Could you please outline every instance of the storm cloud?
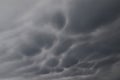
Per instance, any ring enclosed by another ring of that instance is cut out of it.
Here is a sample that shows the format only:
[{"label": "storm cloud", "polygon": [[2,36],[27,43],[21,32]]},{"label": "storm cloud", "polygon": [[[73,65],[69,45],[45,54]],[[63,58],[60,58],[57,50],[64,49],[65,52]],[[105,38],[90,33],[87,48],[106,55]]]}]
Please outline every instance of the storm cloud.
[{"label": "storm cloud", "polygon": [[22,1],[14,0],[9,1],[5,0],[6,1],[0,0],[0,4],[5,4],[0,6],[1,13],[0,16],[0,56],[0,80],[119,80],[120,78],[120,68],[119,70],[120,64],[120,36],[119,38],[120,32],[120,0],[97,0],[99,1],[93,0],[20,0]]}]

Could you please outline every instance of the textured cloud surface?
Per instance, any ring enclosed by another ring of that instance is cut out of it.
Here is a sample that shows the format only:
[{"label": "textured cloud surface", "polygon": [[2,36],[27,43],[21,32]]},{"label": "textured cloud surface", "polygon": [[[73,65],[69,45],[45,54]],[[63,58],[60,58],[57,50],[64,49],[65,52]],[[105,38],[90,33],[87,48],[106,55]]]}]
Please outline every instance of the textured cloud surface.
[{"label": "textured cloud surface", "polygon": [[120,80],[120,36],[119,38],[120,32],[120,1],[118,0],[9,0],[0,0],[0,8],[1,12],[0,17],[0,71],[0,80]]}]

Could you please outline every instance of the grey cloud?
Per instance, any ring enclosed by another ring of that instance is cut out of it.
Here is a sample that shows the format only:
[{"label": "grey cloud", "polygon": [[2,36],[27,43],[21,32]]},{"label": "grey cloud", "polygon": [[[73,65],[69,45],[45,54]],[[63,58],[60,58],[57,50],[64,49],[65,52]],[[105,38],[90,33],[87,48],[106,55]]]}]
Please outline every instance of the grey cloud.
[{"label": "grey cloud", "polygon": [[20,69],[18,68],[25,66],[23,67],[31,65],[33,63],[30,61],[22,61],[18,60],[20,61],[11,61],[0,64],[2,65],[0,68],[1,72],[0,75],[1,73],[0,77],[3,78],[12,76],[12,71],[13,73],[16,69]]},{"label": "grey cloud", "polygon": [[83,60],[90,55],[94,53],[94,48],[93,48],[87,44],[83,44],[85,45],[79,45],[70,50],[67,54],[63,60],[63,65],[67,67],[73,66],[73,65],[78,63],[79,60]]},{"label": "grey cloud", "polygon": [[26,37],[27,35],[26,39],[20,40],[21,42],[19,46],[18,47],[18,51],[22,54],[28,56],[33,56],[37,54],[41,53],[43,47],[46,48],[50,48],[52,46],[56,39],[56,37],[50,33],[40,32],[39,32],[35,30],[36,31],[33,31],[27,34]]},{"label": "grey cloud", "polygon": [[[54,50],[54,54],[56,55],[60,55],[66,51],[71,47],[74,42],[74,40],[67,38],[69,39],[65,38],[66,39],[62,38],[62,40],[59,40],[57,45]],[[64,46],[63,47],[63,45],[64,45]]]},{"label": "grey cloud", "polygon": [[[114,22],[108,30],[108,26],[107,28],[103,28],[105,31],[105,33],[103,32],[99,35],[96,36],[96,38],[94,37],[92,37],[92,40],[95,42],[91,44],[92,43],[83,44],[85,45],[80,45],[75,48],[71,49],[66,56],[63,61],[63,65],[65,66],[65,65],[69,67],[69,66],[73,66],[73,65],[78,63],[78,61],[90,56],[92,57],[88,58],[91,59],[91,60],[95,58],[96,59],[100,58],[101,56],[101,58],[112,55],[112,56],[115,55],[119,54],[119,46],[118,48],[119,44],[119,37],[116,35],[119,35],[119,30],[118,23],[116,26],[116,22],[120,21],[119,20],[115,22]],[[98,40],[99,41],[94,41],[95,39]],[[108,63],[107,61],[106,65]],[[92,54],[93,56],[91,56]],[[111,60],[110,62],[112,62]],[[115,62],[117,62],[116,60]]]},{"label": "grey cloud", "polygon": [[58,65],[59,61],[57,58],[53,58],[49,59],[46,63],[47,66],[54,67]]},{"label": "grey cloud", "polygon": [[53,17],[51,21],[53,22],[54,25],[55,23],[55,28],[60,29],[64,28],[66,23],[66,19],[65,14],[61,12],[56,12],[58,13],[53,14]]},{"label": "grey cloud", "polygon": [[[1,43],[0,50],[0,79],[4,78],[5,79],[12,78],[16,79],[23,78],[26,80],[81,80],[118,80],[120,71],[119,70],[120,54],[119,56],[120,49],[119,39],[120,41],[119,32],[120,29],[119,24],[120,20],[119,19],[120,10],[119,9],[120,5],[120,1],[116,0],[97,0],[99,1],[91,0],[73,0],[75,1],[69,0],[62,1],[54,0],[37,0],[40,1],[37,5],[28,11],[22,10],[26,14],[18,13],[24,16],[18,16],[19,19],[14,19],[15,23],[11,23],[15,29],[11,30],[6,25],[6,30],[2,32],[0,39]],[[31,6],[33,6],[33,0],[31,0]],[[26,3],[30,1],[26,1],[21,3]],[[20,8],[24,9],[24,6]]]},{"label": "grey cloud", "polygon": [[68,12],[69,18],[69,23],[67,27],[69,27],[65,30],[71,33],[84,33],[93,31],[103,25],[109,24],[110,23],[116,19],[117,18],[118,18],[120,12],[119,7],[120,1],[116,0],[112,1],[114,0],[108,0],[104,1],[104,0],[97,1],[93,0],[87,1],[88,0],[83,1],[83,0],[81,1],[77,0],[75,1],[71,1],[70,5],[69,14]]}]

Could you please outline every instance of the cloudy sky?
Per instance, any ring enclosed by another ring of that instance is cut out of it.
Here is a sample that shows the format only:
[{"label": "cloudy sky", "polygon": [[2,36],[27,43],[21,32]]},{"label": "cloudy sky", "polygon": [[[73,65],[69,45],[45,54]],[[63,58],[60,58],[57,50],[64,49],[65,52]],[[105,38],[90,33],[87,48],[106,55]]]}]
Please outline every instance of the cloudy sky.
[{"label": "cloudy sky", "polygon": [[120,22],[120,0],[0,0],[0,80],[120,80]]}]

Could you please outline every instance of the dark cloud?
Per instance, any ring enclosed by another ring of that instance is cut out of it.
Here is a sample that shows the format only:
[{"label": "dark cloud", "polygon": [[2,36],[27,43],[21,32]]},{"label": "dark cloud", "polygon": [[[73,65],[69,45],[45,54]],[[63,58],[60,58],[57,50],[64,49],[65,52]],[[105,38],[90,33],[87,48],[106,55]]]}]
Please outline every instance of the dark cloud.
[{"label": "dark cloud", "polygon": [[23,13],[25,13],[22,17],[18,16],[18,20],[15,19],[13,24],[10,25],[17,26],[12,30],[6,27],[7,30],[1,32],[0,43],[0,79],[4,78],[6,79],[11,78],[15,78],[15,80],[19,80],[18,77],[23,78],[26,80],[118,80],[120,79],[119,75],[120,71],[119,67],[120,59],[120,36],[119,38],[120,32],[120,16],[119,18],[120,11],[119,6],[120,8],[120,1],[116,0],[74,0],[75,1],[69,0],[60,1],[56,0],[37,0],[40,1],[29,11]]},{"label": "dark cloud", "polygon": [[69,67],[75,65],[73,64],[77,64],[79,60],[83,60],[84,59],[90,55],[94,53],[94,48],[93,48],[87,44],[83,44],[85,45],[79,45],[70,50],[67,54],[63,60],[63,66]]},{"label": "dark cloud", "polygon": [[114,0],[109,0],[103,1],[105,0],[100,0],[98,1],[94,0],[86,1],[88,0],[83,1],[75,0],[76,1],[71,1],[70,7],[68,15],[69,15],[69,23],[66,30],[67,31],[71,33],[84,33],[93,31],[101,26],[108,24],[115,20],[117,18],[118,18],[120,12],[119,7],[120,1],[116,0],[112,1]]},{"label": "dark cloud", "polygon": [[28,36],[29,37],[25,40],[21,40],[21,42],[19,46],[18,47],[19,50],[21,54],[28,56],[33,56],[41,53],[43,47],[46,48],[50,48],[53,44],[56,39],[56,37],[50,33],[38,32],[36,31],[34,32],[30,33],[32,32],[28,33],[27,37]]},{"label": "dark cloud", "polygon": [[64,68],[58,68],[60,67],[54,69],[55,72],[60,72],[64,71]]},{"label": "dark cloud", "polygon": [[53,25],[55,25],[55,28],[60,29],[64,28],[66,23],[66,21],[64,13],[58,12],[54,14],[53,13],[53,17],[51,21],[53,22]]},{"label": "dark cloud", "polygon": [[42,74],[46,74],[50,73],[50,70],[48,68],[44,67],[42,68],[41,68],[39,72],[36,73],[40,75],[41,74],[44,75]]},{"label": "dark cloud", "polygon": [[59,62],[60,61],[56,58],[52,58],[48,59],[48,61],[46,62],[46,66],[53,67],[57,66]]},{"label": "dark cloud", "polygon": [[33,32],[33,35],[32,33],[28,35],[30,35],[30,40],[31,38],[34,43],[35,44],[39,46],[39,47],[43,47],[47,48],[51,47],[56,39],[55,35],[52,34],[48,32],[49,33],[44,33],[44,31],[42,32]]},{"label": "dark cloud", "polygon": [[60,55],[69,49],[72,45],[73,42],[74,44],[74,40],[65,38],[66,39],[62,38],[62,40],[58,41],[58,43],[54,50],[54,54],[56,55]]},{"label": "dark cloud", "polygon": [[31,45],[27,44],[29,45],[26,44],[24,44],[22,45],[20,50],[23,55],[28,56],[33,56],[41,52],[41,51],[38,46]]}]

